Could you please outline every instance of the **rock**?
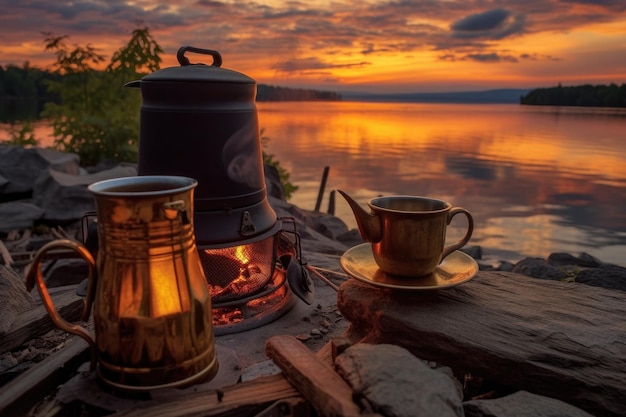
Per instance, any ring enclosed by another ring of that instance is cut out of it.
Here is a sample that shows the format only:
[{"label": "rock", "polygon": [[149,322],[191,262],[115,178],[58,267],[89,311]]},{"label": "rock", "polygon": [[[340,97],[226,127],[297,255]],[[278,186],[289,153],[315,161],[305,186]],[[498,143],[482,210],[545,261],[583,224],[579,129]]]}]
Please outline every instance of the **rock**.
[{"label": "rock", "polygon": [[[296,226],[296,230],[301,238],[301,246],[304,251],[331,254],[342,254],[349,248],[345,244],[329,237],[312,228],[317,224],[308,220],[309,216],[318,216],[335,217],[330,215],[324,215],[310,211],[304,210],[286,202],[273,197],[268,197],[269,202],[279,218],[293,218]],[[347,226],[343,225],[346,231]]]},{"label": "rock", "polygon": [[480,260],[482,259],[482,247],[475,245],[471,246],[467,246],[460,249],[460,250],[473,258],[473,259]]},{"label": "rock", "polygon": [[264,165],[264,174],[265,178],[266,188],[267,195],[281,200],[285,200],[284,189],[280,180],[280,176],[276,167],[267,165]]},{"label": "rock", "polygon": [[48,288],[58,287],[76,284],[80,283],[88,277],[89,268],[87,263],[82,259],[59,259],[54,261],[49,268],[45,268],[47,269],[45,277],[46,284]]},{"label": "rock", "polygon": [[605,288],[621,290],[622,291],[626,291],[626,268],[613,265],[608,265],[595,268],[586,269],[581,271],[575,278],[575,281],[586,284]]},{"label": "rock", "polygon": [[578,257],[565,253],[551,253],[547,260],[539,258],[525,258],[511,268],[503,263],[498,269],[500,271],[508,271],[536,278],[553,280],[574,281],[589,285],[618,290],[626,291],[626,268],[615,265],[607,264],[588,254],[583,253]]},{"label": "rock", "polygon": [[79,157],[75,154],[61,152],[46,148],[24,148],[20,146],[13,146],[4,144],[0,144],[0,174],[5,178],[7,182],[0,190],[0,194],[4,195],[29,193],[33,191],[34,184],[40,174],[44,170],[51,169],[71,175],[79,175]]},{"label": "rock", "polygon": [[6,233],[15,230],[30,228],[34,226],[36,221],[40,220],[43,216],[44,210],[36,205],[25,201],[9,201],[11,202],[0,203],[0,232]]},{"label": "rock", "polygon": [[328,238],[335,240],[340,236],[348,232],[348,227],[340,218],[318,212],[309,212],[305,219],[305,224]]},{"label": "rock", "polygon": [[365,242],[360,233],[357,229],[351,229],[345,233],[338,236],[336,239],[340,242],[344,243],[348,247],[352,247],[361,244]]},{"label": "rock", "polygon": [[0,336],[8,331],[18,315],[34,307],[35,303],[31,295],[26,290],[25,284],[20,276],[10,267],[4,265],[0,265],[0,306],[3,306],[0,309]]},{"label": "rock", "polygon": [[386,417],[444,416],[463,416],[462,398],[453,380],[445,374],[432,369],[422,361],[403,348],[395,345],[387,344],[375,345],[360,343],[348,348],[335,359],[337,371],[349,384],[355,393],[357,402],[364,400],[370,405],[372,410]]},{"label": "rock", "polygon": [[514,270],[515,264],[512,263],[507,261],[502,261],[498,267],[497,269],[501,271],[510,272]]},{"label": "rock", "polygon": [[601,264],[599,261],[587,254],[585,257],[576,257],[571,254],[567,253],[553,253],[549,255],[547,260],[550,265],[559,266],[566,266],[573,265],[583,267],[588,267],[592,268],[600,266]]},{"label": "rock", "polygon": [[544,259],[540,258],[525,258],[516,264],[512,270],[512,272],[536,278],[539,278],[551,280],[564,280],[568,275],[562,267],[551,265]]},{"label": "rock", "polygon": [[137,172],[135,166],[125,166],[121,165],[111,169],[87,175],[72,175],[49,169],[38,178],[33,187],[33,202],[44,209],[43,219],[50,222],[69,222],[79,220],[87,212],[95,210],[95,201],[91,193],[87,190],[87,186],[98,181],[120,177],[135,176]]},{"label": "rock", "polygon": [[467,401],[463,405],[466,417],[593,417],[592,415],[580,409],[558,400],[530,393],[526,391],[519,391],[515,393],[498,399],[478,400]]}]

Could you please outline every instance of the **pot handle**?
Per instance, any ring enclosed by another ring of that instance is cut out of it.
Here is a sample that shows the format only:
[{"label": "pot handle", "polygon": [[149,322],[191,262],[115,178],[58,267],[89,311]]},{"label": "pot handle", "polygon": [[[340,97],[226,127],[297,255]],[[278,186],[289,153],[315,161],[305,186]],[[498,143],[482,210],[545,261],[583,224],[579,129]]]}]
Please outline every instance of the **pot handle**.
[{"label": "pot handle", "polygon": [[210,55],[213,57],[213,61],[212,66],[221,67],[222,63],[222,59],[221,55],[218,51],[200,48],[189,46],[184,46],[178,49],[177,56],[178,61],[182,67],[183,66],[192,65],[187,57],[184,56],[185,52],[189,51],[191,52]]},{"label": "pot handle", "polygon": [[447,221],[448,226],[452,220],[452,218],[458,214],[464,214],[467,218],[468,224],[468,228],[463,238],[457,242],[448,246],[444,248],[441,259],[442,260],[449,255],[454,251],[459,249],[466,245],[469,241],[473,233],[474,225],[473,218],[469,211],[463,208],[459,207],[454,207],[448,212]]},{"label": "pot handle", "polygon": [[68,239],[60,239],[48,243],[41,247],[35,255],[26,276],[26,287],[29,292],[36,285],[44,305],[52,321],[58,328],[81,337],[89,344],[91,351],[91,369],[95,369],[96,359],[96,354],[95,343],[93,339],[85,328],[79,325],[70,323],[60,316],[53,303],[46,286],[41,269],[41,263],[46,253],[51,250],[62,248],[69,248],[76,252],[87,262],[89,269],[87,292],[84,303],[81,320],[86,321],[90,314],[91,307],[95,293],[95,273],[96,265],[93,257],[87,249],[82,245]]}]

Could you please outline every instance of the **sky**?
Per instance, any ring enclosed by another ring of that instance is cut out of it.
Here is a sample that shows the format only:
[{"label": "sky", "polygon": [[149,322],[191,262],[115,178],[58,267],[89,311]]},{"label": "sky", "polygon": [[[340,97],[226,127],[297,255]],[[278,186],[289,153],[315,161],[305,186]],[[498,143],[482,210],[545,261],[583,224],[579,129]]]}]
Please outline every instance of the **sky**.
[{"label": "sky", "polygon": [[[146,27],[163,50],[161,68],[177,66],[176,53],[181,46],[191,46],[219,51],[223,59],[222,67],[246,74],[260,84],[344,92],[390,93],[476,91],[504,88],[534,88],[564,85],[626,83],[626,0],[321,0],[317,1],[221,0],[126,1],[122,0],[0,0],[0,65],[29,65],[44,68],[54,63],[54,54],[44,51],[45,33],[68,36],[66,44],[94,47],[109,60],[113,53],[127,43],[134,29]],[[212,59],[199,54],[186,54],[190,61],[210,64]]]}]

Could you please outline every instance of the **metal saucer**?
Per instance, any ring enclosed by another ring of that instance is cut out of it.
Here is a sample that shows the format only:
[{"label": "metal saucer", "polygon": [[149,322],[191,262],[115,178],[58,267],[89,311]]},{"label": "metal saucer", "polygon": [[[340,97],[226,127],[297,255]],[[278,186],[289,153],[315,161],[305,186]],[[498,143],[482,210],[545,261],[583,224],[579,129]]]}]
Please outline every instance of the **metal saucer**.
[{"label": "metal saucer", "polygon": [[434,290],[448,288],[467,282],[477,274],[479,268],[477,262],[470,256],[460,251],[453,252],[440,263],[434,272],[428,275],[419,277],[400,277],[387,274],[380,270],[374,259],[371,249],[371,244],[364,243],[347,250],[340,259],[340,264],[343,270],[351,277],[375,286],[401,290],[416,291]]}]

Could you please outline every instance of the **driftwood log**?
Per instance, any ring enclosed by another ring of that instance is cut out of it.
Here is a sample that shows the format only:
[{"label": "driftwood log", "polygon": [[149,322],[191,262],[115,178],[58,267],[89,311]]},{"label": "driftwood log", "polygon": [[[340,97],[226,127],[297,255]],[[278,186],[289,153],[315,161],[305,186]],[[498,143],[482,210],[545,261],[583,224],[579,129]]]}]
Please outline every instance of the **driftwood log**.
[{"label": "driftwood log", "polygon": [[392,343],[406,348],[421,359],[436,361],[462,372],[468,372],[506,386],[562,400],[598,416],[623,416],[626,409],[626,293],[572,282],[546,281],[506,272],[480,272],[472,281],[450,289],[428,292],[404,292],[379,288],[354,280],[347,280],[340,288],[338,295],[338,308],[351,323],[348,336],[370,343]]}]

